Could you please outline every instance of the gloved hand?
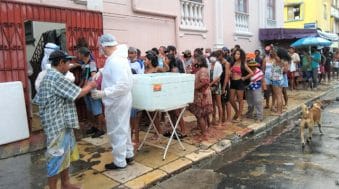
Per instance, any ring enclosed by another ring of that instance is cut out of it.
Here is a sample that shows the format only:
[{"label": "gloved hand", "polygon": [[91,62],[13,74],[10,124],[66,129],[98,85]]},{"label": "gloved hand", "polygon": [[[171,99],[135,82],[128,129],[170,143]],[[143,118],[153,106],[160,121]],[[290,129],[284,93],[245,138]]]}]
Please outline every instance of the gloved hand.
[{"label": "gloved hand", "polygon": [[101,90],[92,90],[91,93],[91,97],[94,99],[101,99],[106,96],[105,92]]}]

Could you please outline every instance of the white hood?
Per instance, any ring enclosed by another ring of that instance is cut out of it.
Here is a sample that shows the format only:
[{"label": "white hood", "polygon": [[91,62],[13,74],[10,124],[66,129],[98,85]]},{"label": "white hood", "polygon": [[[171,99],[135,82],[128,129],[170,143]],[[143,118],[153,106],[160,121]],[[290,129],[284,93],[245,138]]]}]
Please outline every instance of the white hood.
[{"label": "white hood", "polygon": [[60,49],[59,46],[53,43],[47,43],[44,49],[44,56],[41,63],[41,69],[44,70],[48,69],[49,68],[45,65],[50,64],[48,59],[49,59],[50,54],[56,50]]}]

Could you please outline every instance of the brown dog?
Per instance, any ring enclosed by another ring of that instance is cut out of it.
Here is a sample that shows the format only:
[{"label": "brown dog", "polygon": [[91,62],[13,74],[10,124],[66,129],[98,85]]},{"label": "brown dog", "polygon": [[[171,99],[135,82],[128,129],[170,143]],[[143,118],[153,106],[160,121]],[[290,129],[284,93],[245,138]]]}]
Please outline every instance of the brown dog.
[{"label": "brown dog", "polygon": [[322,106],[323,106],[321,102],[315,102],[310,109],[304,104],[302,106],[302,116],[300,124],[300,130],[302,147],[304,148],[305,144],[304,134],[304,130],[307,129],[309,130],[308,135],[307,142],[311,142],[312,138],[313,131],[315,124],[317,124],[319,129],[320,133],[323,134],[321,127],[320,121],[321,117]]}]

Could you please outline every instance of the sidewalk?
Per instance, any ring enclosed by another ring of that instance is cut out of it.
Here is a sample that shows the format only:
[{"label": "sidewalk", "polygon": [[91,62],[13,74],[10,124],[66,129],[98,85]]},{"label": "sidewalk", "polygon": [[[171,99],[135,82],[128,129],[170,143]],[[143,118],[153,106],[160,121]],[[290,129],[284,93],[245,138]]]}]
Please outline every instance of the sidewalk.
[{"label": "sidewalk", "polygon": [[[249,119],[244,119],[241,124],[236,124],[228,125],[223,129],[216,130],[212,127],[213,138],[208,141],[200,143],[194,140],[192,134],[183,141],[186,151],[182,150],[175,140],[169,150],[166,160],[162,161],[162,156],[163,150],[158,148],[145,145],[141,151],[136,154],[136,163],[124,170],[118,171],[105,171],[104,164],[112,162],[111,148],[106,137],[98,139],[85,138],[78,142],[82,162],[88,165],[89,169],[83,171],[77,174],[72,176],[72,180],[77,183],[82,184],[83,188],[99,188],[103,189],[107,188],[141,188],[150,186],[161,180],[163,180],[190,167],[201,160],[211,157],[217,153],[221,152],[232,146],[232,140],[238,139],[252,133],[256,133],[276,125],[298,114],[300,105],[311,101],[322,96],[334,87],[337,82],[332,82],[331,85],[322,84],[317,91],[307,91],[301,90],[292,92],[288,90],[289,96],[289,103],[288,110],[281,116],[271,116],[269,111],[265,109],[265,120],[261,123],[254,123],[254,121]],[[197,124],[194,118],[188,113],[184,119],[189,128]],[[141,131],[140,137],[142,140],[145,133]],[[159,143],[165,144],[166,138]]]},{"label": "sidewalk", "polygon": [[[136,162],[131,166],[124,170],[116,171],[105,171],[104,165],[112,161],[111,147],[106,136],[98,139],[86,138],[81,139],[78,144],[81,160],[73,164],[72,169],[72,181],[81,185],[86,189],[98,188],[102,189],[115,188],[141,188],[151,186],[157,182],[168,178],[172,175],[189,168],[205,159],[213,157],[215,154],[220,153],[229,148],[236,142],[241,142],[241,138],[246,137],[270,128],[291,118],[299,114],[300,104],[309,102],[324,95],[339,84],[339,82],[332,82],[331,85],[322,84],[317,91],[309,91],[301,90],[292,92],[288,90],[289,98],[289,103],[287,111],[280,116],[271,116],[269,111],[265,109],[265,120],[261,123],[254,123],[254,121],[249,119],[244,119],[242,123],[229,125],[222,129],[211,128],[211,132],[213,136],[210,140],[201,143],[195,140],[194,134],[198,131],[186,132],[190,135],[182,141],[187,151],[183,151],[175,139],[170,147],[165,161],[162,160],[163,150],[152,146],[146,145],[136,155]],[[7,145],[0,146],[0,159],[7,157],[11,157],[17,154],[26,153],[44,148],[44,137],[41,133],[27,140]],[[188,131],[196,126],[196,120],[191,114],[187,112],[184,118]],[[153,143],[166,145],[167,137],[158,142],[153,140]],[[140,139],[143,139],[145,132],[140,132]]]}]

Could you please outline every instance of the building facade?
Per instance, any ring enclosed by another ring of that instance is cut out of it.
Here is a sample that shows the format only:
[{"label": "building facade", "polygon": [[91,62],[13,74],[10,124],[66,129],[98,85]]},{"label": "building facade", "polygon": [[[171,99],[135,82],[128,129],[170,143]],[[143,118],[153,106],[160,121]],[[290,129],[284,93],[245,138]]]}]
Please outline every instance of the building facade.
[{"label": "building facade", "polygon": [[230,48],[238,44],[248,51],[253,51],[261,46],[258,36],[259,28],[277,28],[283,26],[283,0],[169,0],[67,0],[61,0],[57,1],[47,0],[19,0],[19,1],[72,8],[101,11],[103,16],[103,28],[105,33],[110,33],[116,36],[120,43],[125,43],[139,48],[143,51],[163,45],[176,45],[180,51],[187,49],[193,49],[197,47],[208,48],[219,48],[226,46]]},{"label": "building facade", "polygon": [[330,30],[332,33],[339,34],[339,0],[332,0],[331,9],[331,13],[330,11],[331,17]]},{"label": "building facade", "polygon": [[284,0],[284,28],[303,29],[316,29],[318,32],[318,36],[325,38],[332,41],[333,43],[332,47],[338,48],[338,26],[339,21],[338,0],[311,0],[313,1],[305,0]]},{"label": "building facade", "polygon": [[325,32],[329,32],[331,27],[330,26],[331,14],[330,16],[331,8],[331,0],[311,0],[313,1],[305,0],[285,0],[284,13],[284,28],[297,28],[314,29],[318,28]]}]

